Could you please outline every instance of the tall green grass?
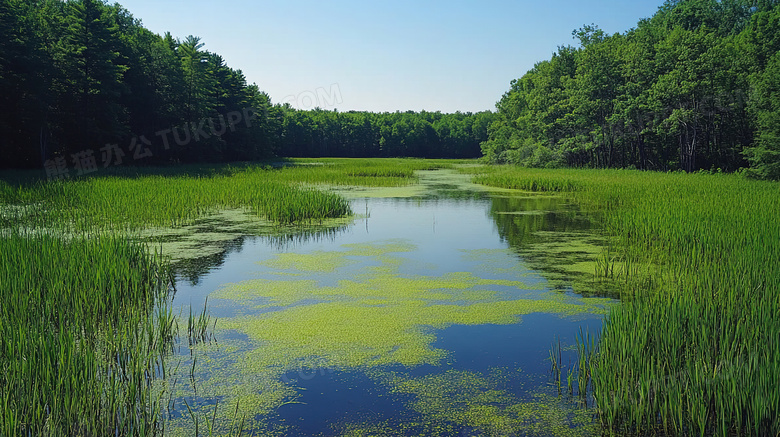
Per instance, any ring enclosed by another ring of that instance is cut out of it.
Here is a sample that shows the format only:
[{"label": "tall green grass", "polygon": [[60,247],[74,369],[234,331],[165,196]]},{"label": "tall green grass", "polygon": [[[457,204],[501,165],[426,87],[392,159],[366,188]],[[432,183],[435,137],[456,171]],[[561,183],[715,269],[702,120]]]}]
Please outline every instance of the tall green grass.
[{"label": "tall green grass", "polygon": [[[246,208],[269,220],[287,226],[351,214],[348,202],[335,194],[313,188],[316,184],[343,185],[400,186],[416,182],[416,170],[442,167],[449,164],[417,160],[320,160],[287,162],[282,166],[212,166],[157,169],[116,169],[87,178],[63,181],[37,181],[15,172],[9,182],[0,181],[0,381],[0,435],[53,436],[159,435],[164,429],[165,417],[161,410],[161,393],[155,389],[154,379],[166,376],[165,359],[180,332],[168,302],[174,278],[165,261],[129,238],[133,230],[144,227],[181,225],[220,208]],[[206,308],[200,316],[190,315],[187,331],[191,343],[208,339]],[[104,233],[105,228],[120,232]]]},{"label": "tall green grass", "polygon": [[635,434],[704,435],[780,435],[780,184],[754,181],[731,175],[645,173],[632,171],[488,169],[474,170],[476,182],[501,187],[563,192],[599,213],[605,229],[618,239],[621,263],[617,267],[623,280],[623,303],[609,312],[596,353],[589,364],[600,420],[612,432]]},{"label": "tall green grass", "polygon": [[333,193],[317,189],[315,185],[401,186],[416,182],[415,171],[450,166],[445,162],[400,159],[378,160],[327,159],[289,161],[276,166],[229,166],[176,169],[141,170],[118,169],[89,178],[63,181],[42,181],[25,185],[16,185],[0,182],[0,225],[24,223],[29,226],[46,226],[55,222],[91,231],[96,226],[109,225],[114,228],[135,228],[149,226],[174,226],[183,224],[214,210],[229,208],[247,208],[263,218],[284,225],[304,224],[347,215],[351,213],[348,201]]},{"label": "tall green grass", "polygon": [[231,176],[187,177],[144,176],[139,178],[99,177],[84,180],[41,182],[21,192],[14,200],[41,206],[30,216],[22,217],[20,221],[41,226],[51,223],[68,224],[80,229],[91,229],[97,224],[105,224],[114,227],[173,226],[184,224],[211,211],[228,208],[247,208],[266,219],[285,225],[343,216],[350,212],[348,202],[334,194],[296,186],[273,180],[273,172],[260,170],[247,170]]},{"label": "tall green grass", "polygon": [[176,332],[175,319],[168,305],[173,276],[164,261],[148,253],[147,248],[118,237],[75,237],[67,241],[57,238],[13,231],[0,239],[0,390],[0,436],[58,436],[153,435],[160,426],[160,402],[152,383],[159,373]]},{"label": "tall green grass", "polygon": [[291,183],[320,184],[344,186],[401,187],[417,182],[416,172],[422,170],[432,170],[446,168],[451,168],[455,161],[392,158],[386,159],[358,159],[324,158],[322,159],[300,159],[289,161],[289,165],[277,176]]}]

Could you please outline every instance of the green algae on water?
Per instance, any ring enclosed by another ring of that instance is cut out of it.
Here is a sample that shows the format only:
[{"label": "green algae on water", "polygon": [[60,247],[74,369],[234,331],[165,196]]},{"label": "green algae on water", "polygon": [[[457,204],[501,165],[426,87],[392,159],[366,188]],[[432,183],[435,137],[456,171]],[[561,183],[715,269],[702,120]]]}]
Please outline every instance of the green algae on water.
[{"label": "green algae on water", "polygon": [[512,435],[571,437],[597,434],[597,426],[593,420],[591,411],[580,408],[576,404],[545,393],[536,393],[522,400],[504,389],[504,381],[512,376],[507,369],[494,369],[486,375],[478,372],[450,370],[443,373],[419,377],[411,377],[396,373],[385,373],[377,376],[394,396],[412,396],[409,407],[415,414],[404,420],[391,419],[379,423],[365,422],[352,422],[339,424],[339,435],[346,436],[378,435],[389,436],[422,435],[438,436],[461,435],[505,436]]},{"label": "green algae on water", "polygon": [[[610,301],[606,299],[583,299],[542,290],[539,285],[519,274],[518,279],[486,278],[470,272],[451,272],[433,276],[403,274],[404,256],[418,249],[404,239],[370,243],[342,245],[339,250],[308,253],[285,253],[260,263],[263,267],[282,268],[299,276],[254,279],[226,285],[210,295],[212,304],[243,305],[243,315],[219,318],[220,335],[246,337],[246,347],[220,352],[226,356],[202,360],[201,369],[207,388],[198,388],[199,397],[205,394],[243,412],[269,413],[285,403],[297,401],[298,393],[294,384],[283,384],[286,373],[303,367],[367,372],[391,366],[442,365],[450,355],[448,351],[433,347],[437,330],[454,325],[519,324],[523,315],[540,312],[571,318],[582,314],[603,315]],[[521,413],[511,410],[509,394],[493,390],[479,398],[489,404],[499,399],[508,406],[497,413],[480,404],[461,413],[464,423],[482,423],[480,417],[516,417]],[[507,255],[494,251],[468,251],[463,256],[478,264]],[[332,284],[321,280],[333,275],[344,278]],[[397,384],[396,391],[411,389],[409,384]],[[424,399],[415,404],[415,410],[422,410]],[[368,268],[355,270],[361,264]]]}]

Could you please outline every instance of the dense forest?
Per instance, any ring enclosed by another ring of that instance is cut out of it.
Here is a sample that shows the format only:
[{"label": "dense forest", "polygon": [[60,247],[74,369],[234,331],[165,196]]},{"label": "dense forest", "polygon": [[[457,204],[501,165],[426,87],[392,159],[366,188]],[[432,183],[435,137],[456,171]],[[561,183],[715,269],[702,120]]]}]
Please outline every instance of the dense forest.
[{"label": "dense forest", "polygon": [[750,167],[749,173],[761,177],[780,178],[780,17],[780,2],[773,0],[668,0],[653,17],[640,21],[636,27],[622,34],[608,35],[593,24],[572,32],[580,46],[562,46],[549,60],[541,62],[519,79],[512,82],[511,88],[497,104],[499,119],[490,126],[490,140],[481,145],[488,160],[538,167],[614,167],[665,170],[713,170],[732,171]]},{"label": "dense forest", "polygon": [[625,33],[608,35],[593,24],[572,32],[579,46],[566,45],[511,84],[493,112],[444,114],[431,112],[376,113],[321,110],[304,111],[274,102],[256,84],[248,84],[241,71],[229,67],[221,56],[203,49],[204,43],[194,35],[181,39],[153,33],[119,4],[110,5],[100,0],[0,0],[0,125],[3,156],[0,167],[45,168],[49,176],[79,175],[112,165],[239,161],[285,156],[473,158],[483,155],[488,161],[538,167],[610,167],[661,170],[711,170],[734,171],[744,168],[757,177],[780,178],[780,0],[669,0],[652,16]]},{"label": "dense forest", "polygon": [[275,156],[389,157],[394,156],[471,158],[481,156],[480,143],[487,139],[487,128],[496,115],[490,112],[476,114],[335,112],[316,109],[312,111],[298,111],[288,105],[276,104],[255,84],[248,85],[242,72],[229,67],[220,55],[203,49],[204,43],[194,35],[179,40],[168,34],[161,36],[150,31],[124,7],[97,0],[0,0],[0,125],[3,156],[0,167],[46,168],[49,176],[74,176],[116,165],[253,160]]},{"label": "dense forest", "polygon": [[406,112],[386,113],[350,112],[342,113],[322,110],[298,111],[282,106],[284,114],[279,154],[289,157],[413,157],[436,158],[475,158],[481,156],[480,144],[488,139],[488,127],[497,118],[493,112],[443,114],[439,112]]}]

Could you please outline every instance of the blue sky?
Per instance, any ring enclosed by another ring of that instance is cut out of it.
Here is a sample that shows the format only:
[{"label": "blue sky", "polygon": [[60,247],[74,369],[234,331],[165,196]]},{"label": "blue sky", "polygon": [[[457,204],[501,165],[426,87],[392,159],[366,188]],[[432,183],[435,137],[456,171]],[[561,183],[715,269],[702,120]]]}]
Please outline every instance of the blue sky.
[{"label": "blue sky", "polygon": [[586,24],[595,23],[608,33],[623,32],[635,26],[639,20],[653,15],[664,0],[452,1],[363,1],[341,0],[332,1],[164,0],[118,0],[147,27],[160,35],[169,30],[174,37],[199,36],[205,44],[205,49],[222,55],[230,67],[244,71],[249,83],[255,83],[270,95],[273,102],[286,102],[303,109],[319,106],[327,109],[383,111],[423,110],[448,112],[492,110],[513,79],[520,77],[537,62],[549,58],[559,45],[576,44],[570,33]]}]

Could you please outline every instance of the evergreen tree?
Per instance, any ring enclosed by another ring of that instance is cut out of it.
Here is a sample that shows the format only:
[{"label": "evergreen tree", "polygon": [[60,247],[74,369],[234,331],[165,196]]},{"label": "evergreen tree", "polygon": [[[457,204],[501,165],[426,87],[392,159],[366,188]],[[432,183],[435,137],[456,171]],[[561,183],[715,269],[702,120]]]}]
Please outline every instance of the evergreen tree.
[{"label": "evergreen tree", "polygon": [[126,133],[126,110],[120,103],[121,96],[129,90],[124,80],[124,74],[128,68],[121,60],[119,50],[118,27],[106,6],[97,0],[76,0],[68,3],[66,21],[67,27],[60,52],[57,59],[65,75],[59,105],[62,110],[58,117],[73,123],[74,129],[63,129],[62,138],[68,152],[78,152],[85,149],[102,147],[106,143],[118,140]]}]

